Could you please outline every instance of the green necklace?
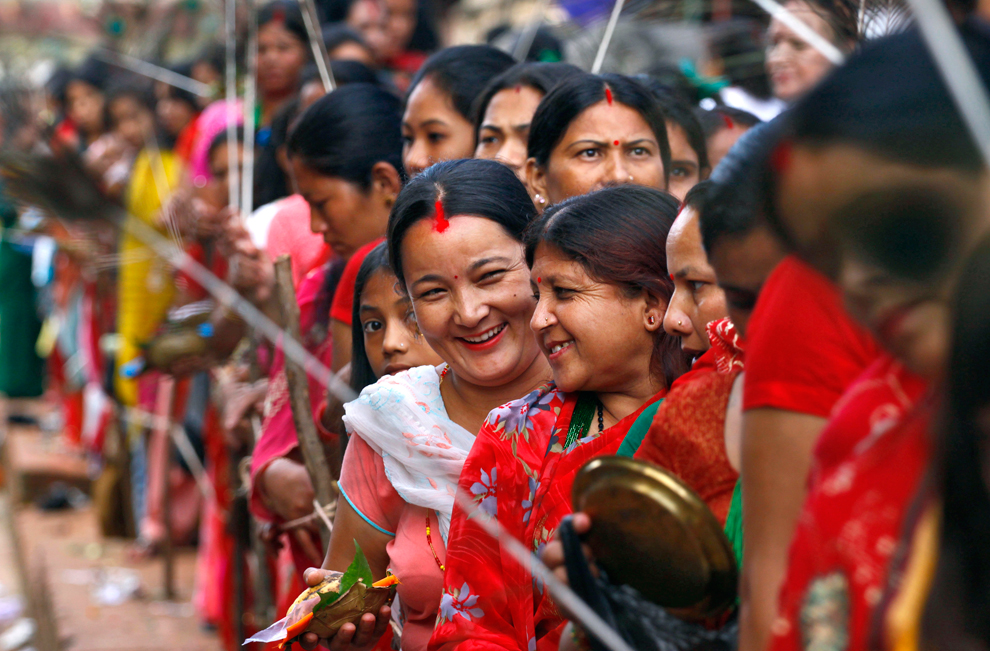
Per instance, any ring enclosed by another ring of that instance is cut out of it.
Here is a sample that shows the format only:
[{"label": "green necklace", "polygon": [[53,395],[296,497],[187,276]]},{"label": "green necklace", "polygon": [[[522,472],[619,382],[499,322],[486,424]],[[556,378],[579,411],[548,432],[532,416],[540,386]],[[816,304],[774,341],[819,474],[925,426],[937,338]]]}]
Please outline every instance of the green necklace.
[{"label": "green necklace", "polygon": [[597,410],[598,428],[599,434],[603,432],[603,405],[594,393],[588,392],[582,392],[579,397],[573,413],[564,446],[566,451],[573,443],[587,435]]}]

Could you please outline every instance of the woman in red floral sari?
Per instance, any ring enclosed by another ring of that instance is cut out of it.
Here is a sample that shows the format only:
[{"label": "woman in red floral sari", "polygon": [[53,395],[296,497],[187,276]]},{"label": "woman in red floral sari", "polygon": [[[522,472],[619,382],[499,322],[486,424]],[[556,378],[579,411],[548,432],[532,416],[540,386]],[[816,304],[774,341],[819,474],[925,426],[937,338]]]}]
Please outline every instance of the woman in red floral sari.
[{"label": "woman in red floral sari", "polygon": [[609,188],[571,199],[549,209],[527,236],[527,259],[538,304],[530,325],[553,370],[554,383],[490,412],[462,470],[458,491],[477,507],[470,513],[455,504],[449,536],[443,598],[430,649],[556,649],[564,620],[542,586],[478,525],[478,518],[497,517],[507,532],[537,552],[553,536],[561,519],[571,512],[570,490],[577,470],[592,457],[614,454],[643,408],[660,399],[685,365],[678,341],[665,333],[661,324],[673,287],[666,270],[665,238],[677,212],[677,201],[661,191],[631,185]]}]

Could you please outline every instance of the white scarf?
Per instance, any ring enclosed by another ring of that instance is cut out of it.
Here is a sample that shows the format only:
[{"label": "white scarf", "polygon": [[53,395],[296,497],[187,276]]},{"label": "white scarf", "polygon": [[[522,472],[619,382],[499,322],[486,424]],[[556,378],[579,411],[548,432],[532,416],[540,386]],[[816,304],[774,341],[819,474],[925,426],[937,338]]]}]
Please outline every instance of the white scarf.
[{"label": "white scarf", "polygon": [[380,379],[376,384],[366,387],[357,399],[345,405],[344,423],[349,433],[360,436],[376,452],[382,455],[386,474],[396,491],[407,503],[435,510],[438,516],[442,538],[446,542],[460,473],[475,438],[473,434],[449,419],[441,396],[439,376],[434,366],[422,366]]}]

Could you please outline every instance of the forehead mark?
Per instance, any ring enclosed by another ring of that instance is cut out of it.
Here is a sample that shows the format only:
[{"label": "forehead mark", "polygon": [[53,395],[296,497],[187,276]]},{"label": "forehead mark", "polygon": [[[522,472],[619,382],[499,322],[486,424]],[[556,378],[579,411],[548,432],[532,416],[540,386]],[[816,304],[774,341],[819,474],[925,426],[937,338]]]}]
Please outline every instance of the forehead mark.
[{"label": "forehead mark", "polygon": [[442,233],[446,231],[450,224],[444,213],[444,208],[441,200],[437,199],[435,203],[434,230],[439,233]]},{"label": "forehead mark", "polygon": [[607,102],[609,106],[612,106],[613,102],[613,97],[611,89],[607,86],[605,89],[605,94]]}]

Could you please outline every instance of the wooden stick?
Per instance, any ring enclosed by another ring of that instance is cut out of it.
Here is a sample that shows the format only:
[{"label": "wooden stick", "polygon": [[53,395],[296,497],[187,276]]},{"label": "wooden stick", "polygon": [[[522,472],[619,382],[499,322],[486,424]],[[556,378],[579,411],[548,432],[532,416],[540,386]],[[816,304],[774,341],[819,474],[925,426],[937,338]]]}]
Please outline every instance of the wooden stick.
[{"label": "wooden stick", "polygon": [[[170,479],[171,459],[173,446],[167,430],[171,426],[175,402],[175,378],[167,377],[162,380],[163,390],[167,391],[167,410],[164,426],[167,431],[155,432],[163,437],[165,445],[165,453],[162,461],[163,471],[162,514],[163,512],[164,538],[162,542],[163,562],[163,589],[165,601],[173,601],[176,595],[175,586],[175,575],[174,552],[172,541],[173,533],[171,515],[172,492]],[[156,429],[162,425],[156,423]]]},{"label": "wooden stick", "polygon": [[117,418],[112,431],[116,434],[118,461],[120,476],[120,490],[123,507],[124,533],[127,538],[134,538],[137,534],[137,524],[135,520],[136,515],[134,511],[131,469],[131,456],[129,430],[133,427],[144,427],[128,418],[121,423],[121,419]]},{"label": "wooden stick", "polygon": [[[304,462],[313,484],[316,499],[323,506],[330,504],[335,497],[329,465],[313,419],[307,378],[304,368],[286,355],[285,360],[285,368],[293,417]],[[285,324],[284,328],[287,336],[300,341],[299,309],[292,279],[291,259],[288,254],[280,255],[274,264],[277,293]]]}]

